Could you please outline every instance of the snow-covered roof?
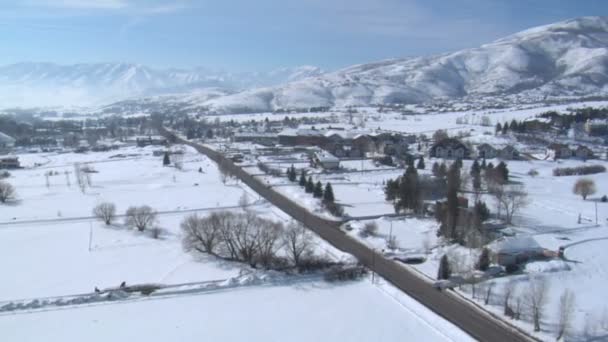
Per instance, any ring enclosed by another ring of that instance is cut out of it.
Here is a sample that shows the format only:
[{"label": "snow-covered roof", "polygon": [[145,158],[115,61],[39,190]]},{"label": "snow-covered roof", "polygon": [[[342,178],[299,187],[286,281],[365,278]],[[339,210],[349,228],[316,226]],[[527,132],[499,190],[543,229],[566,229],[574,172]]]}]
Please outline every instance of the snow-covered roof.
[{"label": "snow-covered roof", "polygon": [[315,155],[319,162],[324,163],[338,163],[340,159],[336,157],[330,153],[326,151],[318,151],[320,152],[315,152]]},{"label": "snow-covered roof", "polygon": [[492,251],[499,253],[514,253],[518,252],[534,250],[538,250],[542,249],[542,248],[535,239],[529,236],[517,236],[513,237],[502,237],[496,240],[489,246]]}]

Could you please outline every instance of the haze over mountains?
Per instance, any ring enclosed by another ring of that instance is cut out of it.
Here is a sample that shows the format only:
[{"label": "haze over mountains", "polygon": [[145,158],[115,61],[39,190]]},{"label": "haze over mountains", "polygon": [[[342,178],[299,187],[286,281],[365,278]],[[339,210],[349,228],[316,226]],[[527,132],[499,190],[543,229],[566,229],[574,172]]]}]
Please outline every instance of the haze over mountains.
[{"label": "haze over mountains", "polygon": [[202,68],[189,69],[157,69],[137,64],[117,63],[62,65],[51,63],[39,63],[27,62],[0,67],[0,102],[2,107],[13,106],[33,107],[38,106],[83,105],[97,105],[134,97],[174,93],[186,93],[211,88],[221,89],[222,95],[250,88],[276,85],[318,75],[323,72],[320,68],[309,66],[276,69],[268,72],[245,72],[233,73]]},{"label": "haze over mountains", "polygon": [[[116,96],[128,97],[158,95],[169,93],[184,93],[169,98],[174,103],[180,103],[186,107],[201,107],[220,112],[256,112],[283,109],[353,105],[358,106],[403,103],[419,103],[437,100],[514,95],[541,99],[547,96],[584,96],[608,94],[608,17],[583,17],[527,30],[475,48],[439,55],[388,60],[349,67],[335,72],[325,73],[314,67],[287,68],[268,73],[215,73],[204,69],[188,70],[157,70],[143,66],[124,64],[109,64],[62,66],[26,63],[0,68],[0,101],[25,105],[31,100],[22,94],[32,95],[34,103],[52,99],[57,104],[71,105],[70,99],[85,99],[92,103],[98,103]],[[145,103],[167,101],[167,96],[146,98]]]}]

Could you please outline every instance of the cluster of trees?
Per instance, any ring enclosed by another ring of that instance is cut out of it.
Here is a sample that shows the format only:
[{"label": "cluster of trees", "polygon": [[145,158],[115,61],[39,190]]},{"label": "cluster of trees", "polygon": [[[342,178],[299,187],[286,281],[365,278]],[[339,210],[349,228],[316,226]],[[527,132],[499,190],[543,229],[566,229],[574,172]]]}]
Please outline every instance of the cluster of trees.
[{"label": "cluster of trees", "polygon": [[504,124],[497,123],[495,127],[495,132],[497,135],[500,134],[507,134],[509,131],[517,133],[526,133],[527,128],[525,124],[526,123],[516,121],[514,118],[509,124],[509,122],[505,122]]},{"label": "cluster of trees", "polygon": [[384,191],[386,200],[393,201],[395,210],[397,212],[405,211],[409,210],[415,213],[421,213],[423,200],[422,196],[423,192],[423,187],[420,181],[417,170],[413,165],[409,165],[403,175],[393,180],[390,179],[386,182]]},{"label": "cluster of trees", "polygon": [[[489,281],[478,284],[477,278],[470,281],[473,299],[481,298],[485,305],[491,304],[492,298],[498,300],[503,309],[503,314],[511,319],[518,320],[522,319],[522,313],[527,313],[534,327],[534,331],[541,331],[541,323],[545,320],[549,289],[546,278],[540,277],[529,277],[526,286],[519,289],[515,279],[505,283],[501,294],[495,296],[493,292],[495,286],[494,282]],[[560,340],[569,333],[573,319],[575,306],[575,297],[573,292],[567,289],[560,296],[557,310],[556,339]],[[460,261],[451,259],[445,253],[440,260],[437,277],[438,280],[446,280],[451,278],[453,270]],[[474,268],[483,271],[487,270],[490,264],[490,251],[484,247]]]},{"label": "cluster of trees", "polygon": [[[132,206],[127,209],[124,215],[125,217],[125,225],[129,227],[135,227],[138,231],[143,232],[147,230],[152,230],[153,236],[158,239],[161,230],[155,226],[157,221],[157,212],[149,206],[144,205],[142,206]],[[114,222],[117,216],[117,210],[115,204],[108,202],[104,202],[95,206],[92,211],[94,216],[109,226]]]},{"label": "cluster of trees", "polygon": [[[187,217],[182,221],[181,226],[183,233],[183,246],[185,250],[208,254],[227,260],[242,262],[246,263],[253,267],[261,266],[268,269],[283,269],[291,266],[302,269],[320,261],[314,255],[314,241],[312,233],[299,223],[292,223],[287,226],[258,216],[251,212],[237,213],[226,211],[212,213],[206,217],[201,217],[195,214]],[[278,252],[283,249],[287,257],[280,256]]]},{"label": "cluster of trees", "polygon": [[287,178],[292,182],[296,182],[308,193],[312,194],[314,198],[322,199],[323,206],[331,213],[336,216],[343,216],[343,208],[335,202],[335,198],[332,185],[328,181],[324,186],[320,181],[314,182],[311,176],[306,177],[306,172],[303,168],[298,179],[296,168],[292,165],[286,172]]},{"label": "cluster of trees", "polygon": [[588,175],[606,172],[606,168],[602,165],[587,165],[585,166],[573,167],[561,168],[557,168],[553,169],[553,176],[563,176],[584,175]]}]

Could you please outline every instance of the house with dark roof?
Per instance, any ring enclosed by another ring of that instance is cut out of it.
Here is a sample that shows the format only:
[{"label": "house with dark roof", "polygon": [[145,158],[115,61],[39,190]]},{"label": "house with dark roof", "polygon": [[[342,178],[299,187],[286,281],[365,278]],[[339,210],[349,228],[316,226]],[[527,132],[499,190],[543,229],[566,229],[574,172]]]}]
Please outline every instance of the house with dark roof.
[{"label": "house with dark roof", "polygon": [[577,158],[585,160],[595,158],[595,156],[592,150],[586,146],[583,145],[579,145],[576,149],[573,150],[573,155]]},{"label": "house with dark roof", "polygon": [[468,159],[470,156],[470,150],[460,141],[456,139],[452,138],[448,138],[440,141],[436,143],[431,147],[430,152],[430,156],[435,158],[454,159]]},{"label": "house with dark roof", "polygon": [[572,151],[567,145],[558,143],[551,143],[547,148],[547,154],[548,156],[553,158],[554,159],[566,159],[572,157],[573,152]]},{"label": "house with dark roof", "polygon": [[499,159],[508,160],[512,160],[519,159],[520,155],[518,150],[513,146],[512,145],[508,145],[503,148],[498,150],[498,155],[497,155]]},{"label": "house with dark roof", "polygon": [[484,143],[478,146],[477,147],[477,154],[478,158],[485,159],[491,159],[495,158],[498,154],[498,150],[491,145],[486,143]]}]

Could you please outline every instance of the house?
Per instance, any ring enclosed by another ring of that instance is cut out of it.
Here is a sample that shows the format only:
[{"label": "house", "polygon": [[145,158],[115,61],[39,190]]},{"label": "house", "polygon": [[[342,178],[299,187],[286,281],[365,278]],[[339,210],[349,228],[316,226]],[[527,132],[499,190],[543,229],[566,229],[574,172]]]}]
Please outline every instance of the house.
[{"label": "house", "polygon": [[512,160],[519,159],[519,152],[516,148],[511,145],[508,145],[503,148],[499,150],[498,151],[498,158],[505,160]]},{"label": "house", "polygon": [[235,142],[250,142],[262,145],[271,146],[275,145],[278,141],[278,137],[277,134],[271,133],[246,132],[245,132],[238,132],[233,134],[232,140]]},{"label": "house", "polygon": [[482,144],[477,147],[477,154],[478,158],[487,159],[491,159],[496,158],[498,154],[498,150],[492,146],[486,143]]},{"label": "house", "polygon": [[589,119],[591,120],[587,120],[584,126],[584,131],[591,136],[604,136],[608,135],[608,120],[594,119],[593,120]]},{"label": "house", "polygon": [[529,236],[521,237],[515,236],[513,237],[502,237],[493,242],[489,247],[493,254],[496,263],[502,266],[516,265],[535,260],[543,260],[553,255],[551,253],[540,246],[535,239]]},{"label": "house", "polygon": [[436,143],[431,147],[430,152],[430,156],[435,158],[454,159],[465,159],[469,158],[470,154],[469,150],[463,143],[456,139],[452,138],[448,138],[440,141]]},{"label": "house", "polygon": [[365,134],[358,134],[353,138],[352,143],[352,148],[358,150],[361,154],[363,156],[368,153],[375,152],[376,148],[375,142],[373,140],[369,135]]},{"label": "house", "polygon": [[329,170],[338,169],[340,166],[340,160],[336,157],[330,153],[325,151],[318,151],[320,152],[315,152],[313,156],[313,162],[317,165],[322,167],[325,169],[331,169]]},{"label": "house", "polygon": [[593,151],[589,148],[585,146],[581,145],[579,145],[573,152],[574,156],[577,158],[585,160],[595,158]]},{"label": "house", "polygon": [[326,139],[324,135],[321,131],[314,129],[286,129],[278,134],[278,140],[279,144],[289,146],[303,145],[306,146],[321,146],[325,143]]},{"label": "house", "polygon": [[144,136],[142,137],[137,137],[136,139],[136,143],[138,147],[143,147],[153,145],[166,145],[167,143],[167,139],[162,136]]},{"label": "house", "polygon": [[0,169],[16,169],[21,167],[19,161],[18,157],[9,156],[7,157],[0,157]]},{"label": "house", "polygon": [[547,148],[547,154],[548,156],[553,158],[554,159],[564,159],[572,157],[572,151],[567,145],[563,144],[555,143],[551,143]]},{"label": "house", "polygon": [[377,149],[380,153],[392,156],[405,157],[409,150],[409,144],[412,140],[408,138],[409,137],[398,134],[388,132],[384,132],[373,136],[376,143]]},{"label": "house", "polygon": [[2,149],[13,148],[15,144],[16,140],[10,136],[1,132],[0,133],[0,149]]}]

